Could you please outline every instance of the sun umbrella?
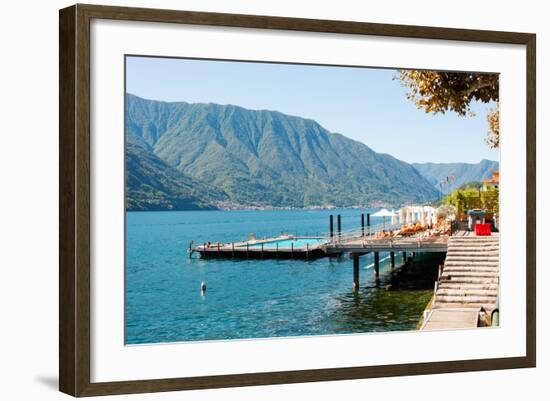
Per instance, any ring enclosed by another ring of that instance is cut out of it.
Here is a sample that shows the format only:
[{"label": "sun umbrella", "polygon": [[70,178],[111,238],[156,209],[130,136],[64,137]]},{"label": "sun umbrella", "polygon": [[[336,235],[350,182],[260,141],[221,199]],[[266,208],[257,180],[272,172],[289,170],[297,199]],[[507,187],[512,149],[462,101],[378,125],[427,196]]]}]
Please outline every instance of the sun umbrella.
[{"label": "sun umbrella", "polygon": [[381,210],[371,215],[374,217],[382,217],[383,219],[383,228],[385,231],[385,225],[386,217],[393,217],[394,215],[393,213],[386,209],[381,209]]}]

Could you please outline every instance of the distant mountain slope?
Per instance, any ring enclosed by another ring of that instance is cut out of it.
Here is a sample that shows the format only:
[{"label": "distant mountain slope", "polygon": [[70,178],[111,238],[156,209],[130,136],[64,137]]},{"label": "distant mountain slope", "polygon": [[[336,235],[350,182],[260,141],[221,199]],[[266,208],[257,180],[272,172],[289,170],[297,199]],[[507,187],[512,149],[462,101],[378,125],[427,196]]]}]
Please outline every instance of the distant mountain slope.
[{"label": "distant mountain slope", "polygon": [[187,177],[191,177],[227,195],[232,202],[245,205],[266,205],[282,207],[298,207],[332,205],[339,206],[370,205],[380,203],[395,205],[403,203],[430,200],[437,197],[437,191],[414,167],[389,155],[378,154],[365,145],[339,134],[329,132],[313,120],[286,115],[276,111],[252,110],[230,105],[173,103],[148,100],[127,94],[126,135],[143,148],[149,150],[161,160]]},{"label": "distant mountain slope", "polygon": [[492,176],[492,172],[499,169],[499,162],[484,159],[475,164],[465,163],[413,163],[412,165],[439,190],[439,182],[447,177],[454,176],[457,178],[447,188],[443,188],[444,192],[450,192],[466,183],[475,181],[479,182]]},{"label": "distant mountain slope", "polygon": [[220,191],[213,190],[194,179],[185,176],[164,162],[147,149],[129,140],[126,145],[126,182],[127,188],[126,209],[130,211],[155,210],[182,210],[215,209],[215,202],[226,199],[226,195]]}]

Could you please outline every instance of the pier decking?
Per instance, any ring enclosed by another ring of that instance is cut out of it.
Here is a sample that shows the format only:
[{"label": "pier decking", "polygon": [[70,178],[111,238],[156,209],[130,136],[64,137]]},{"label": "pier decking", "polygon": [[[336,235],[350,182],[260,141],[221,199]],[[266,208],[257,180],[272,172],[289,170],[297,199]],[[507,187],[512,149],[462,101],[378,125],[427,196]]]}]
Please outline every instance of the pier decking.
[{"label": "pier decking", "polygon": [[260,259],[314,259],[326,256],[323,246],[329,241],[324,237],[312,237],[285,235],[282,235],[277,237],[265,238],[257,240],[253,239],[246,241],[227,243],[205,243],[190,249],[190,253],[196,252],[205,258],[237,258]]},{"label": "pier decking", "polygon": [[328,254],[355,253],[359,254],[371,252],[446,252],[448,236],[441,236],[427,237],[420,234],[415,236],[396,238],[376,238],[369,236],[339,240],[336,240],[326,245],[325,249]]}]

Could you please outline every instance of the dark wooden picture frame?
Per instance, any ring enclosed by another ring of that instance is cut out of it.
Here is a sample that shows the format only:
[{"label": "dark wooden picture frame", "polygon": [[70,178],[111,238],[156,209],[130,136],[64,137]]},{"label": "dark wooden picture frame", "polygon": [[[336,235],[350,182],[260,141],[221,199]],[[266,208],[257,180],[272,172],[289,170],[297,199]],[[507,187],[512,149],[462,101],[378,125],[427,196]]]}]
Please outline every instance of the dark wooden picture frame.
[{"label": "dark wooden picture frame", "polygon": [[[59,323],[59,387],[62,392],[75,396],[84,396],[196,389],[353,379],[533,367],[536,363],[536,220],[536,91],[535,34],[365,23],[355,22],[196,12],[87,5],[79,4],[60,10],[59,23],[60,30],[59,113],[60,134],[59,145],[60,156],[59,175],[59,222],[60,226],[59,247],[60,264]],[[526,49],[527,172],[526,261],[526,356],[516,357],[423,363],[273,372],[180,378],[92,383],[90,377],[91,352],[90,347],[90,136],[90,23],[93,18],[116,20],[174,23],[217,26],[382,36],[525,45]]]}]

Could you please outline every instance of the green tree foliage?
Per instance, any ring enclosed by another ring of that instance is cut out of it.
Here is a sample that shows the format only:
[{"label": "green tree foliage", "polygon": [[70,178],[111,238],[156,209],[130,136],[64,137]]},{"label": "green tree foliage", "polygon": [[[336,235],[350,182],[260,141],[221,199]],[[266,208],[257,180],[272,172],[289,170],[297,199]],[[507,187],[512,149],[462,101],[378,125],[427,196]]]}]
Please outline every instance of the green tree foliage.
[{"label": "green tree foliage", "polygon": [[486,210],[489,213],[498,213],[499,209],[499,192],[498,188],[489,188],[485,190],[470,187],[465,189],[459,189],[444,198],[442,203],[452,205],[457,208],[457,213],[460,217],[467,213],[468,210],[477,208]]},{"label": "green tree foliage", "polygon": [[456,188],[460,190],[473,189],[477,190],[483,187],[483,185],[481,182],[477,181],[471,181],[463,184],[458,188]]},{"label": "green tree foliage", "polygon": [[499,74],[477,73],[445,72],[413,70],[400,70],[399,77],[403,85],[408,89],[407,98],[415,103],[419,109],[424,109],[426,113],[444,113],[451,110],[461,116],[472,115],[470,106],[473,101],[480,101],[486,103],[493,101],[497,102],[497,107],[489,112],[487,117],[489,130],[486,142],[492,148],[499,147],[499,110],[498,106],[499,96]]},{"label": "green tree foliage", "polygon": [[187,210],[216,209],[215,204],[226,199],[226,195],[222,192],[214,189],[194,179],[187,177],[165,163],[141,145],[136,144],[132,138],[128,138],[125,151],[126,173],[126,210],[131,211],[158,210]]}]

